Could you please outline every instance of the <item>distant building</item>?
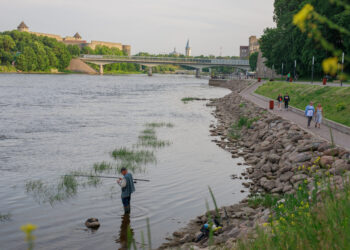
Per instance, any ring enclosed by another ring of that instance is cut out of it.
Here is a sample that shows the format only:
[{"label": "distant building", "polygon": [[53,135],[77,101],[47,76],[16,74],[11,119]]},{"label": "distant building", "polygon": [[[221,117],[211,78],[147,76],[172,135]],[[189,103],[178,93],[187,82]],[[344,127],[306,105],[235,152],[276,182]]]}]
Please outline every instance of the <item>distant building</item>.
[{"label": "distant building", "polygon": [[191,48],[189,44],[189,40],[188,39],[185,49],[185,55],[187,56],[191,56]]},{"label": "distant building", "polygon": [[260,48],[259,41],[256,36],[250,36],[249,39],[249,55],[250,55],[256,52],[259,52]]},{"label": "distant building", "polygon": [[107,42],[99,41],[92,41],[89,44],[86,40],[82,40],[82,38],[78,32],[72,37],[68,36],[67,36],[63,38],[61,36],[53,34],[44,33],[29,31],[29,27],[22,21],[18,27],[17,28],[18,31],[22,32],[26,32],[37,35],[38,36],[44,36],[56,39],[58,41],[63,43],[67,45],[76,45],[80,47],[80,48],[87,47],[94,49],[99,45],[100,46],[105,46],[111,48],[117,48],[123,51],[129,56],[131,55],[131,46],[129,45],[124,45],[120,43]]},{"label": "distant building", "polygon": [[178,56],[181,54],[176,51],[176,47],[175,47],[173,52],[169,53],[169,55]]},{"label": "distant building", "polygon": [[249,57],[249,46],[240,46],[240,57],[241,59],[245,59]]}]

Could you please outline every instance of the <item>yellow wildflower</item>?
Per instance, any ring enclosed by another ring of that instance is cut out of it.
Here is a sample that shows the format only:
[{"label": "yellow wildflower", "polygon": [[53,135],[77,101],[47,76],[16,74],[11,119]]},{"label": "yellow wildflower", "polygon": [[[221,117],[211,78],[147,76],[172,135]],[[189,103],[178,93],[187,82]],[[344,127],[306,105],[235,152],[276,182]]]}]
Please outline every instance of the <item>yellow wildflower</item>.
[{"label": "yellow wildflower", "polygon": [[263,227],[266,227],[270,225],[270,223],[263,223]]},{"label": "yellow wildflower", "polygon": [[37,229],[37,226],[33,224],[27,223],[29,224],[23,225],[19,228],[26,234],[26,241],[33,241],[35,238],[36,237],[32,235],[32,232]]},{"label": "yellow wildflower", "polygon": [[298,168],[299,172],[301,170],[301,166],[299,166]]},{"label": "yellow wildflower", "polygon": [[302,188],[303,187],[299,186],[298,190],[302,190]]},{"label": "yellow wildflower", "polygon": [[295,217],[294,213],[290,215],[292,216],[290,217],[294,218]]},{"label": "yellow wildflower", "polygon": [[319,182],[316,183],[318,187],[319,186],[322,184]]},{"label": "yellow wildflower", "polygon": [[297,26],[304,32],[305,30],[305,23],[306,19],[310,19],[311,17],[312,12],[314,9],[312,5],[308,4],[306,4],[295,16],[294,14],[293,20],[293,24]]},{"label": "yellow wildflower", "polygon": [[332,57],[330,58],[324,59],[322,63],[322,67],[325,73],[330,73],[328,74],[335,75],[337,73],[338,69],[338,58],[336,57]]},{"label": "yellow wildflower", "polygon": [[290,223],[293,225],[295,225],[295,222],[293,221]]}]

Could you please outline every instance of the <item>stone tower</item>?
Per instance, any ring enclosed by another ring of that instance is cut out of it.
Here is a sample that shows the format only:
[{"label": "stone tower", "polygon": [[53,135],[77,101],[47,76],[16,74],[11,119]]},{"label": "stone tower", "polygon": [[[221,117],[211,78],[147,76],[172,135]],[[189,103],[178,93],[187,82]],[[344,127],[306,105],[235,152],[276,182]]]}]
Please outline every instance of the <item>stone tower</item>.
[{"label": "stone tower", "polygon": [[189,41],[188,39],[185,50],[185,55],[187,56],[191,56],[191,47],[189,45]]},{"label": "stone tower", "polygon": [[23,22],[25,21],[22,21],[17,28],[17,30],[23,32],[23,31],[28,32],[29,31],[29,27]]}]

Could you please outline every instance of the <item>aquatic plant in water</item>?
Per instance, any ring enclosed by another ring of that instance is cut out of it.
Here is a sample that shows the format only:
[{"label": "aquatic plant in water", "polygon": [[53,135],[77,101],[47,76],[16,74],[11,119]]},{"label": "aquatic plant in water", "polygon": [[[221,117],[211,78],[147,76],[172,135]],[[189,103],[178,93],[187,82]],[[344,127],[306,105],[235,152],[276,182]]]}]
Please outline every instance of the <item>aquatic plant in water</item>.
[{"label": "aquatic plant in water", "polygon": [[111,154],[114,159],[124,162],[133,162],[138,164],[142,163],[146,164],[148,163],[155,162],[156,160],[154,153],[152,151],[144,150],[139,150],[141,151],[136,150],[132,150],[125,148],[118,148],[120,149],[115,149]]},{"label": "aquatic plant in water", "polygon": [[12,213],[2,214],[0,212],[0,222],[7,221],[11,220],[12,215],[10,214]]}]

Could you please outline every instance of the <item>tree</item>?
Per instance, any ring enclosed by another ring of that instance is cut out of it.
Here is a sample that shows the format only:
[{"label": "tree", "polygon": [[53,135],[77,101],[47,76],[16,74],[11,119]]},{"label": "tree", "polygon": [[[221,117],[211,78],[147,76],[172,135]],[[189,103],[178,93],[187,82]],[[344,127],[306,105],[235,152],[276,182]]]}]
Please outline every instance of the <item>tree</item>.
[{"label": "tree", "polygon": [[69,52],[72,56],[79,56],[80,54],[80,50],[79,46],[75,45],[68,45],[67,48]]},{"label": "tree", "polygon": [[252,71],[255,71],[257,66],[258,55],[259,53],[257,52],[255,52],[251,54],[249,58],[249,63]]}]

